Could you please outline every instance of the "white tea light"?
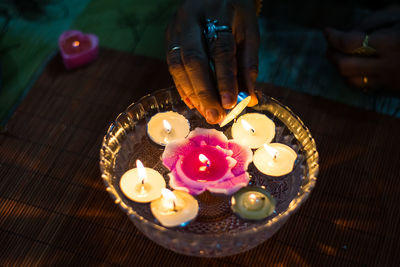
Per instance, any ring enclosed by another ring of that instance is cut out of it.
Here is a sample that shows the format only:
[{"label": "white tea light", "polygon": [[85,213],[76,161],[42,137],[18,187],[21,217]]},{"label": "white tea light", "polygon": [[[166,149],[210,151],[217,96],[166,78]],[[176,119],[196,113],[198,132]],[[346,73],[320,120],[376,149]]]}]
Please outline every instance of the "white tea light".
[{"label": "white tea light", "polygon": [[279,143],[272,143],[270,144],[264,144],[264,146],[255,151],[253,158],[253,162],[257,169],[261,172],[267,175],[274,176],[282,176],[290,173],[293,169],[295,161],[297,158],[297,153],[293,149],[286,145]]},{"label": "white tea light", "polygon": [[261,147],[265,143],[270,143],[275,135],[275,125],[273,121],[263,114],[257,113],[248,113],[238,118],[236,122],[232,125],[231,132],[233,139],[241,144],[253,149]]},{"label": "white tea light", "polygon": [[173,227],[181,225],[186,223],[192,220],[196,217],[198,213],[199,207],[197,200],[192,196],[186,192],[177,190],[173,191],[173,192],[167,189],[162,189],[162,197],[156,200],[151,202],[150,207],[151,207],[151,211],[156,219],[164,226],[169,227]]},{"label": "white tea light", "polygon": [[151,118],[147,125],[147,131],[148,135],[152,141],[160,145],[164,146],[171,141],[178,139],[185,138],[189,133],[190,129],[190,125],[187,119],[182,115],[176,112],[170,111],[158,113]]},{"label": "white tea light", "polygon": [[162,190],[166,187],[166,183],[164,178],[160,173],[153,169],[144,167],[140,160],[137,160],[136,164],[137,168],[132,169],[125,172],[121,178],[120,183],[120,187],[122,192],[130,199],[136,202],[145,203],[150,202],[160,197]]}]

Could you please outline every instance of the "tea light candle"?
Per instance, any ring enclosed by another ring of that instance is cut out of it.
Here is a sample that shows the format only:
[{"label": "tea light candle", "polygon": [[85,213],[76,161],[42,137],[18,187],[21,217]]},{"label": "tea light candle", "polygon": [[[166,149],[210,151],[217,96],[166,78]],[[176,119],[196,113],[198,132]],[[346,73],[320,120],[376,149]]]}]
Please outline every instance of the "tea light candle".
[{"label": "tea light candle", "polygon": [[258,113],[248,113],[238,118],[238,119],[232,126],[231,133],[234,140],[242,144],[251,148],[257,148],[261,147],[265,143],[270,143],[275,135],[275,126],[274,122],[265,115]]},{"label": "tea light candle", "polygon": [[219,124],[221,128],[237,117],[247,106],[250,102],[251,100],[251,96],[245,92],[239,92],[236,106],[234,108],[227,112],[227,114],[223,120],[223,121]]},{"label": "tea light candle", "polygon": [[225,176],[229,169],[229,163],[227,159],[227,155],[221,150],[215,147],[206,145],[200,147],[194,148],[191,152],[178,162],[177,167],[177,171],[187,184],[196,187],[198,182],[204,183],[213,182],[220,179]]},{"label": "tea light candle", "polygon": [[160,197],[162,189],[166,188],[166,183],[163,177],[160,173],[153,169],[144,167],[140,160],[137,160],[136,163],[137,168],[132,169],[124,173],[120,181],[120,187],[122,192],[130,199],[136,202],[145,203],[152,201]]},{"label": "tea light candle", "polygon": [[156,219],[164,226],[169,227],[173,227],[183,225],[192,220],[197,216],[199,208],[198,202],[194,197],[187,193],[182,191],[175,190],[173,192],[167,189],[162,189],[162,197],[156,200],[151,202],[150,207],[151,207],[151,211]]},{"label": "tea light candle", "polygon": [[231,208],[233,212],[239,216],[244,219],[254,220],[258,220],[263,219],[269,216],[274,212],[275,208],[275,201],[269,193],[265,189],[258,187],[246,187],[239,190],[236,194],[232,196],[231,203]]},{"label": "tea light candle", "polygon": [[297,153],[293,149],[286,145],[279,143],[273,143],[269,144],[265,144],[255,152],[253,158],[253,162],[257,169],[261,172],[267,175],[274,176],[282,176],[289,173],[293,170],[295,160],[297,159]]},{"label": "tea light candle", "polygon": [[164,146],[168,143],[174,140],[184,138],[189,134],[190,129],[190,125],[187,119],[182,115],[176,112],[170,111],[158,113],[151,118],[147,125],[147,132],[151,140],[156,143]]},{"label": "tea light candle", "polygon": [[98,50],[99,41],[97,36],[93,34],[83,34],[82,32],[75,30],[70,30],[63,33],[59,38],[58,42],[60,50],[61,55],[65,66],[68,70],[76,68],[89,63],[98,57]]}]

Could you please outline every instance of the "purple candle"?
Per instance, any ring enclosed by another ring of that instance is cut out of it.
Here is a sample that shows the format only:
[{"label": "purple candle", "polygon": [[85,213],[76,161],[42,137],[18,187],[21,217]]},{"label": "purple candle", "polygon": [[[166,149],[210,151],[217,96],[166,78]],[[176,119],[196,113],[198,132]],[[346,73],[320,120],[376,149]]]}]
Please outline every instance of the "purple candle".
[{"label": "purple candle", "polygon": [[97,36],[93,34],[84,34],[77,30],[70,30],[63,33],[59,38],[58,42],[61,54],[65,67],[69,70],[82,66],[91,62],[98,56],[98,46],[99,42]]},{"label": "purple candle", "polygon": [[175,189],[189,192],[190,194],[197,195],[207,190],[214,193],[231,194],[248,184],[249,180],[249,175],[247,172],[247,168],[252,158],[252,153],[250,148],[241,145],[232,140],[228,140],[224,134],[214,129],[207,129],[197,128],[184,139],[175,140],[167,144],[162,157],[164,165],[171,171],[170,175],[170,186]]}]

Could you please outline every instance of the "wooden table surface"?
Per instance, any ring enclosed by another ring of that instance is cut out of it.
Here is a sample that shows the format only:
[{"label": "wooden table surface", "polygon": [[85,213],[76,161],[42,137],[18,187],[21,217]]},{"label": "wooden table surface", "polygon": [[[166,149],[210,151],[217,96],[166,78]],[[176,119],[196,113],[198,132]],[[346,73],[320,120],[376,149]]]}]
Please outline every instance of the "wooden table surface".
[{"label": "wooden table surface", "polygon": [[399,119],[363,110],[267,84],[259,84],[258,88],[289,106],[306,124],[315,138],[320,155],[320,172],[316,187],[308,200],[271,239],[248,252],[231,257],[207,259],[178,255],[155,244],[138,231],[125,214],[113,202],[102,184],[98,165],[100,144],[107,128],[114,118],[132,102],[150,91],[172,85],[164,62],[144,57],[103,49],[98,60],[87,67],[71,72],[65,72],[58,55],[51,61],[7,125],[8,132],[0,136],[0,266],[116,265],[133,266],[255,266],[278,265],[349,266],[353,265],[388,266],[399,266],[400,184],[400,126]]}]

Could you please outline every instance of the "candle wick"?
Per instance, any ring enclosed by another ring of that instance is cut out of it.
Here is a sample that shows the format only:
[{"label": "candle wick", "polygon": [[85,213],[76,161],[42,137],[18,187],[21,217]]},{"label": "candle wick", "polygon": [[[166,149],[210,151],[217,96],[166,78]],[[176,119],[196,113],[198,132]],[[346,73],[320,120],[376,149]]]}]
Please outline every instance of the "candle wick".
[{"label": "candle wick", "polygon": [[146,189],[144,185],[145,184],[142,184],[140,190],[140,194],[143,194],[141,195],[146,194]]},{"label": "candle wick", "polygon": [[252,127],[250,130],[252,134],[255,134],[255,131]]},{"label": "candle wick", "polygon": [[174,199],[173,202],[173,211],[176,212],[177,212],[176,205],[176,203]]},{"label": "candle wick", "polygon": [[275,153],[273,159],[274,160],[278,159],[277,158],[277,153]]},{"label": "candle wick", "polygon": [[144,185],[144,180],[143,178],[141,182],[142,186]]}]

